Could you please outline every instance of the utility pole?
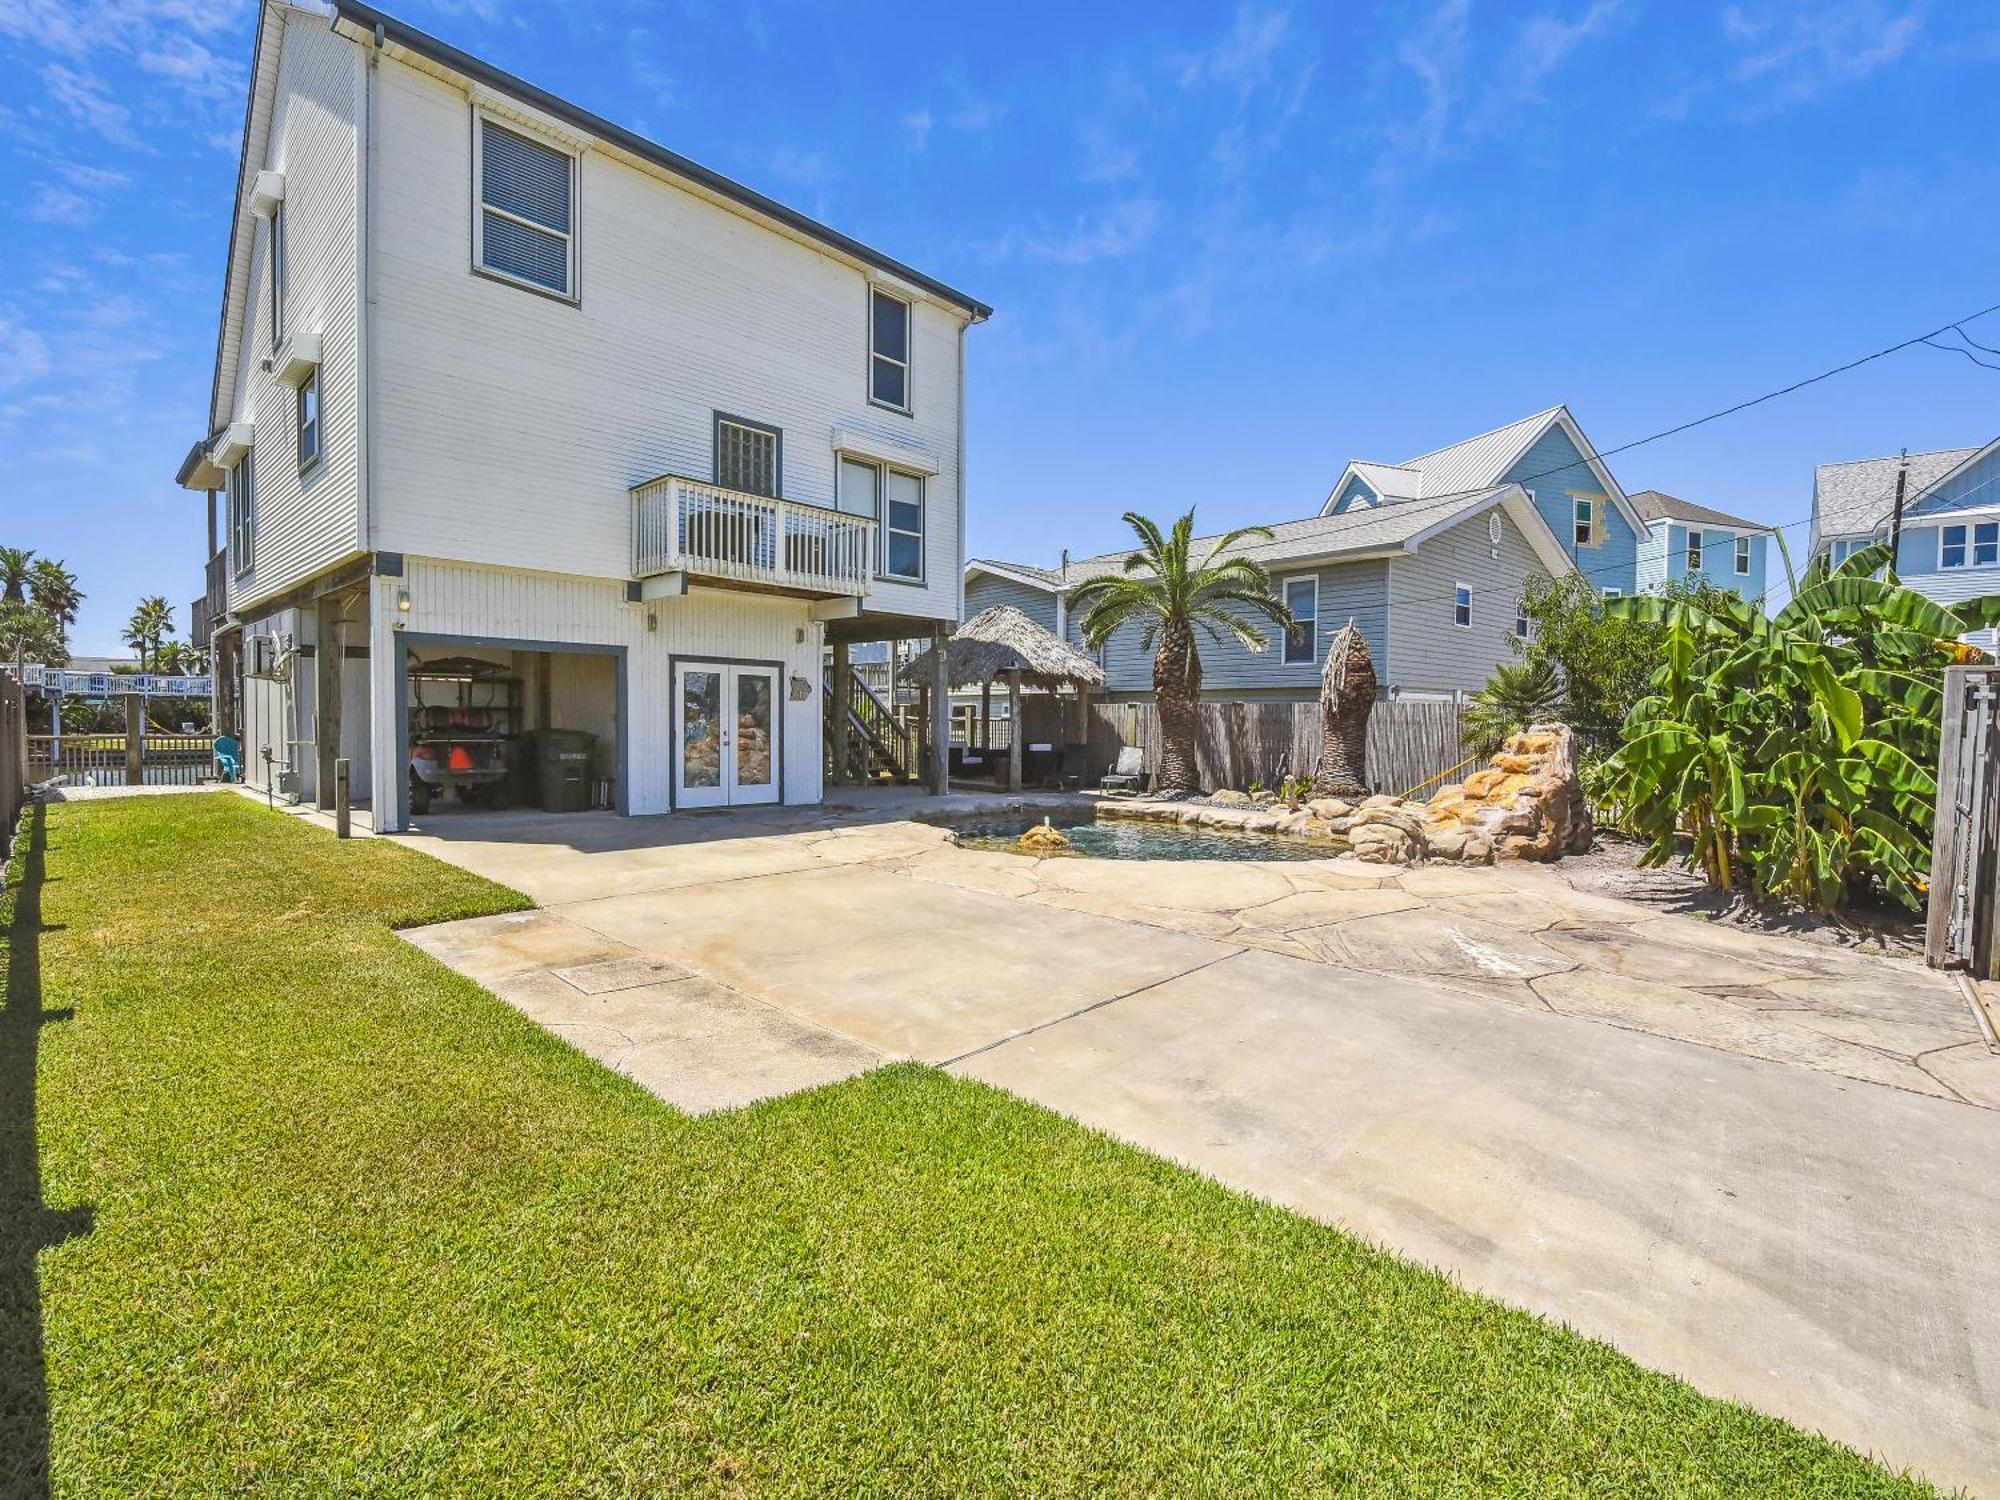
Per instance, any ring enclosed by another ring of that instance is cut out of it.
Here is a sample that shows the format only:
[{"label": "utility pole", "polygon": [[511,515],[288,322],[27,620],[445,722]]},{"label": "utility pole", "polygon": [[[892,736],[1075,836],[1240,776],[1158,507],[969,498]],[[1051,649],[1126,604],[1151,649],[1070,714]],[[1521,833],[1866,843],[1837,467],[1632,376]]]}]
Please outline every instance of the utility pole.
[{"label": "utility pole", "polygon": [[1893,505],[1890,538],[1891,556],[1887,572],[1893,575],[1896,570],[1903,520],[1904,501],[1907,473],[1907,447],[1901,451]]}]

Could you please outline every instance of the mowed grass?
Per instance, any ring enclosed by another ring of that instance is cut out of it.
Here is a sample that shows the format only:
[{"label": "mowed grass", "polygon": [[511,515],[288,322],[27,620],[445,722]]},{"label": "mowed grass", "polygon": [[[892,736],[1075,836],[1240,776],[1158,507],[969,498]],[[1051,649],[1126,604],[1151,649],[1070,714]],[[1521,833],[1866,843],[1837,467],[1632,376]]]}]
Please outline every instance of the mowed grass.
[{"label": "mowed grass", "polygon": [[63,805],[34,814],[8,884],[0,1265],[0,1482],[34,1493],[44,1451],[57,1495],[373,1495],[1530,1493],[1922,1493],[1848,1451],[1635,1366],[1610,1350],[982,1086],[911,1066],[722,1117],[691,1121],[583,1057],[396,938],[393,927],[519,907],[522,898],[387,842],[334,839],[227,794]]}]

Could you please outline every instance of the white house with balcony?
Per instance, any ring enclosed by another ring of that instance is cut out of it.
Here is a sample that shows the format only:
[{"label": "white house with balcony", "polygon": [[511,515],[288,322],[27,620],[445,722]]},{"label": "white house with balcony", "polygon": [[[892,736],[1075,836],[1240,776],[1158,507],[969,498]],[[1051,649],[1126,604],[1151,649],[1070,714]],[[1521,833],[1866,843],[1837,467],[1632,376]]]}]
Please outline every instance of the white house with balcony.
[{"label": "white house with balcony", "polygon": [[[214,551],[208,572],[224,724],[240,733],[247,779],[280,795],[329,804],[339,759],[378,830],[407,827],[413,802],[476,806],[534,796],[534,778],[517,765],[543,730],[591,734],[587,800],[629,812],[821,798],[825,651],[853,642],[942,637],[962,615],[964,336],[991,311],[966,294],[361,3],[313,9],[265,0],[255,45],[207,431],[181,467],[180,483],[208,495]],[[507,746],[508,776],[481,779],[495,741]]]}]

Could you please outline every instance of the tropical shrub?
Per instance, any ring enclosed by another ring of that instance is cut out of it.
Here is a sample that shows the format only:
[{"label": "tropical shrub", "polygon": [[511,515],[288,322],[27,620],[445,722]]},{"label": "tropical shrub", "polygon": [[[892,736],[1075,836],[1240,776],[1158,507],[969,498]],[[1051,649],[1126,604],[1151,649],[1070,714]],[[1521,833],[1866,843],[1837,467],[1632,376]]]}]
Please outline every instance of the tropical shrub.
[{"label": "tropical shrub", "polygon": [[1774,618],[1724,592],[1693,598],[1636,597],[1606,602],[1607,615],[1654,624],[1663,630],[1663,661],[1624,721],[1622,746],[1592,772],[1593,793],[1628,830],[1649,841],[1643,864],[1663,864],[1687,837],[1689,862],[1715,886],[1832,913],[1872,887],[1914,909],[1921,908],[1928,873],[1942,704],[1941,669],[1956,656],[1958,635],[2000,623],[2000,597],[1942,606],[1903,586],[1888,572],[1889,548],[1878,545],[1859,551],[1833,572],[1816,560],[1787,606]]},{"label": "tropical shrub", "polygon": [[1477,755],[1492,755],[1509,736],[1538,723],[1566,719],[1567,692],[1562,677],[1549,659],[1529,659],[1497,666],[1484,687],[1468,700],[1461,717],[1461,731],[1464,747]]}]

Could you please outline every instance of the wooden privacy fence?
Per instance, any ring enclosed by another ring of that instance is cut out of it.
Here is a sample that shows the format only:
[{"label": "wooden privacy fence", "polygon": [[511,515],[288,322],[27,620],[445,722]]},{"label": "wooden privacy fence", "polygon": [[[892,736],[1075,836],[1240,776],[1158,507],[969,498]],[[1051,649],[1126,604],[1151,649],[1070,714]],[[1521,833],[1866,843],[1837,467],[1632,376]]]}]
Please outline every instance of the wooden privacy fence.
[{"label": "wooden privacy fence", "polygon": [[28,784],[26,714],[23,688],[14,678],[0,673],[0,858],[4,858],[25,797]]},{"label": "wooden privacy fence", "polygon": [[[1197,751],[1200,778],[1207,788],[1245,788],[1254,781],[1275,789],[1282,775],[1310,776],[1317,768],[1322,744],[1321,705],[1317,702],[1225,701],[1199,704]],[[1366,777],[1374,791],[1400,794],[1447,773],[1464,761],[1459,705],[1451,702],[1405,700],[1376,703],[1369,722]],[[1114,764],[1122,745],[1141,747],[1147,773],[1157,772],[1160,755],[1160,723],[1157,707],[1149,701],[1091,705],[1088,779],[1093,781]],[[1077,738],[1079,706],[1074,698],[1034,694],[1023,700],[1023,729],[1030,742],[1073,743]]]},{"label": "wooden privacy fence", "polygon": [[2000,978],[2000,912],[1996,906],[1996,867],[2000,867],[2000,668],[1952,667],[1946,670],[1925,948],[1927,962],[1936,967],[1966,968],[1980,978]]}]

